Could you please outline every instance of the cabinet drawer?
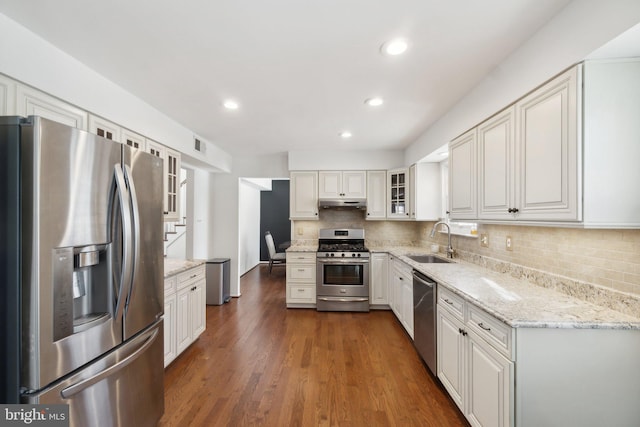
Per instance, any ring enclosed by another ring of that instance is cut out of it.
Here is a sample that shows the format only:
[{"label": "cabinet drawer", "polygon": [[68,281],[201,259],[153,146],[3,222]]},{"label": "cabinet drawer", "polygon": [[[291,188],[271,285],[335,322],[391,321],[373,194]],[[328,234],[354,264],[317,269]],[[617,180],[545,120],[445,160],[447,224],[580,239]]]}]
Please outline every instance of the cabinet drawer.
[{"label": "cabinet drawer", "polygon": [[287,297],[287,302],[292,303],[310,303],[312,304],[316,302],[316,293],[315,286],[305,286],[291,285],[287,287],[289,294]]},{"label": "cabinet drawer", "polygon": [[302,253],[304,252],[288,252],[286,255],[287,263],[291,263],[295,264],[302,263],[316,263],[316,253],[314,252]]},{"label": "cabinet drawer", "polygon": [[512,361],[512,328],[474,305],[467,304],[468,313],[467,326],[473,330],[495,348]]},{"label": "cabinet drawer", "polygon": [[181,289],[186,286],[195,282],[205,279],[205,266],[201,265],[178,274],[177,277],[177,289]]},{"label": "cabinet drawer", "polygon": [[316,264],[287,264],[287,281],[295,281],[300,282],[311,283],[315,284]]},{"label": "cabinet drawer", "polygon": [[465,319],[464,318],[464,299],[450,291],[442,286],[438,286],[437,290],[438,298],[438,304],[446,308],[453,314],[461,320]]},{"label": "cabinet drawer", "polygon": [[176,289],[177,277],[174,275],[164,280],[164,290],[165,294],[169,294],[174,293]]}]

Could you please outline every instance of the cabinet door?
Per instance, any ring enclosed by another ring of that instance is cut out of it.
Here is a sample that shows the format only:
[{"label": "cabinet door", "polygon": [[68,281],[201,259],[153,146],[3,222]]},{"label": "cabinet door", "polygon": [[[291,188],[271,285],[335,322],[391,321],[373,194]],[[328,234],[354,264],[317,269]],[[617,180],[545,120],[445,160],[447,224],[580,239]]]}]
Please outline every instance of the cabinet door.
[{"label": "cabinet door", "polygon": [[513,362],[508,360],[479,337],[472,332],[468,332],[467,369],[467,387],[468,391],[467,398],[467,408],[466,415],[471,424],[475,426],[487,426],[504,427],[513,425],[513,402],[511,395],[513,380]]},{"label": "cabinet door", "polygon": [[366,177],[367,179],[366,171],[342,171],[342,196],[348,198],[366,198]]},{"label": "cabinet door", "polygon": [[411,166],[409,172],[409,184],[410,194],[409,203],[411,215],[411,219],[422,221],[436,221],[440,219],[441,215],[441,208],[442,190],[440,172],[440,165],[437,163],[419,163]]},{"label": "cabinet door", "polygon": [[371,293],[370,300],[370,304],[381,305],[389,305],[388,292],[388,258],[387,254],[381,253],[371,254],[370,273],[370,287]]},{"label": "cabinet door", "polygon": [[386,219],[386,189],[387,175],[386,171],[367,171],[367,192],[366,196],[367,202],[367,220]]},{"label": "cabinet door", "polygon": [[465,339],[461,332],[463,328],[462,323],[442,308],[438,306],[437,311],[437,375],[440,380],[460,410],[464,412],[463,402],[464,390],[464,347]]},{"label": "cabinet door", "polygon": [[143,136],[124,128],[121,131],[121,142],[133,148],[139,149],[145,151],[146,151],[146,142]]},{"label": "cabinet door", "polygon": [[320,171],[318,174],[318,198],[339,198],[343,196],[342,187],[342,172],[338,171]]},{"label": "cabinet door", "polygon": [[518,134],[516,148],[517,169],[516,198],[519,219],[534,220],[572,221],[581,220],[582,213],[578,202],[581,195],[579,184],[580,147],[578,141],[579,131],[577,89],[579,80],[578,69],[574,67],[530,94],[516,104]]},{"label": "cabinet door", "polygon": [[414,337],[413,298],[413,287],[412,280],[411,276],[403,275],[402,279],[402,320],[406,330],[409,335],[413,340]]},{"label": "cabinet door", "polygon": [[0,75],[0,115],[15,115],[17,114],[15,105],[15,101],[17,82],[7,77]]},{"label": "cabinet door", "polygon": [[171,295],[165,296],[164,313],[164,365],[165,367],[174,360],[177,354],[176,349],[176,309],[177,305],[175,292]]},{"label": "cabinet door", "polygon": [[409,178],[408,169],[402,169],[398,170],[388,171],[387,190],[387,219],[409,219],[410,215],[408,202],[409,192],[408,188]]},{"label": "cabinet door", "polygon": [[180,221],[180,215],[179,208],[180,206],[180,177],[181,157],[179,152],[166,148],[165,149],[165,208],[164,219],[170,221]]},{"label": "cabinet door", "polygon": [[514,141],[515,109],[511,107],[479,125],[477,132],[478,154],[478,217],[484,219],[510,219],[514,218],[513,210],[516,206],[514,200],[514,154],[515,146]]},{"label": "cabinet door", "polygon": [[206,329],[206,306],[205,285],[204,281],[200,281],[197,285],[195,285],[190,293],[190,301],[192,340],[194,340]]},{"label": "cabinet door", "polygon": [[121,142],[121,129],[118,125],[100,117],[92,115],[89,115],[89,127],[88,131],[92,133],[110,140]]},{"label": "cabinet door", "polygon": [[451,142],[449,148],[449,210],[451,219],[477,219],[477,187],[476,164],[477,160],[476,153],[476,130],[475,128]]},{"label": "cabinet door", "polygon": [[180,290],[176,295],[176,351],[178,355],[192,343],[191,329],[190,304],[190,298],[191,288],[187,287]]},{"label": "cabinet door", "polygon": [[17,101],[16,110],[18,115],[27,116],[36,115],[80,129],[87,130],[88,120],[88,113],[83,110],[49,95],[34,89],[21,85],[17,85]]},{"label": "cabinet door", "polygon": [[312,171],[299,171],[297,172],[291,172],[290,179],[290,219],[297,219],[318,220],[318,172]]}]

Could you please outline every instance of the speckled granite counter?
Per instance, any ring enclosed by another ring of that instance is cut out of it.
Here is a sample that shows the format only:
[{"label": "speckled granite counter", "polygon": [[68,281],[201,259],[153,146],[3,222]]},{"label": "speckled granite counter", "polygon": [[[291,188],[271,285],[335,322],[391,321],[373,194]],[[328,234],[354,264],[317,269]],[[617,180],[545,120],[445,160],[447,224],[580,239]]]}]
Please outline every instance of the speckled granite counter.
[{"label": "speckled granite counter", "polygon": [[640,329],[640,318],[625,314],[607,307],[589,302],[561,292],[535,285],[526,280],[515,278],[507,274],[494,271],[471,263],[458,260],[448,264],[435,263],[431,264],[418,263],[405,256],[411,254],[428,254],[427,249],[418,247],[368,247],[373,252],[387,252],[397,257],[417,270],[429,276],[445,287],[488,312],[512,327],[549,328]]},{"label": "speckled granite counter", "polygon": [[307,242],[297,243],[294,241],[290,247],[285,251],[290,252],[316,252],[318,248],[318,244],[315,240],[315,244]]},{"label": "speckled granite counter", "polygon": [[164,258],[164,277],[166,278],[179,273],[190,269],[196,267],[205,263],[205,260],[190,260],[170,258]]}]

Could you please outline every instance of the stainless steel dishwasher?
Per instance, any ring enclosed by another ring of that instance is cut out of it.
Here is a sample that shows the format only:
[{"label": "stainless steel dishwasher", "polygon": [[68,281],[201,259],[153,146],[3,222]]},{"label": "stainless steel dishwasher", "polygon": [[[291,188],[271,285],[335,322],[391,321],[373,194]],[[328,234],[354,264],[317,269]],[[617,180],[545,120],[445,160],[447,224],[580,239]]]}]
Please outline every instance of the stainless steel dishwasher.
[{"label": "stainless steel dishwasher", "polygon": [[437,356],[436,349],[436,282],[430,278],[413,269],[413,292],[414,314],[414,345],[418,352],[433,374],[437,376],[436,365]]}]

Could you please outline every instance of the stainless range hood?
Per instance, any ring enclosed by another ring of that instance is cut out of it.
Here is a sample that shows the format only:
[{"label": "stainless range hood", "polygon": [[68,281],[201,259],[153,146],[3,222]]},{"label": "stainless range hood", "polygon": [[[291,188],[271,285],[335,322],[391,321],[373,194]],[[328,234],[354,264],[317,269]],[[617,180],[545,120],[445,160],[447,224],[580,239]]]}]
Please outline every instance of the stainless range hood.
[{"label": "stainless range hood", "polygon": [[318,204],[319,208],[328,209],[366,209],[366,198],[354,198],[352,199],[319,199]]}]

